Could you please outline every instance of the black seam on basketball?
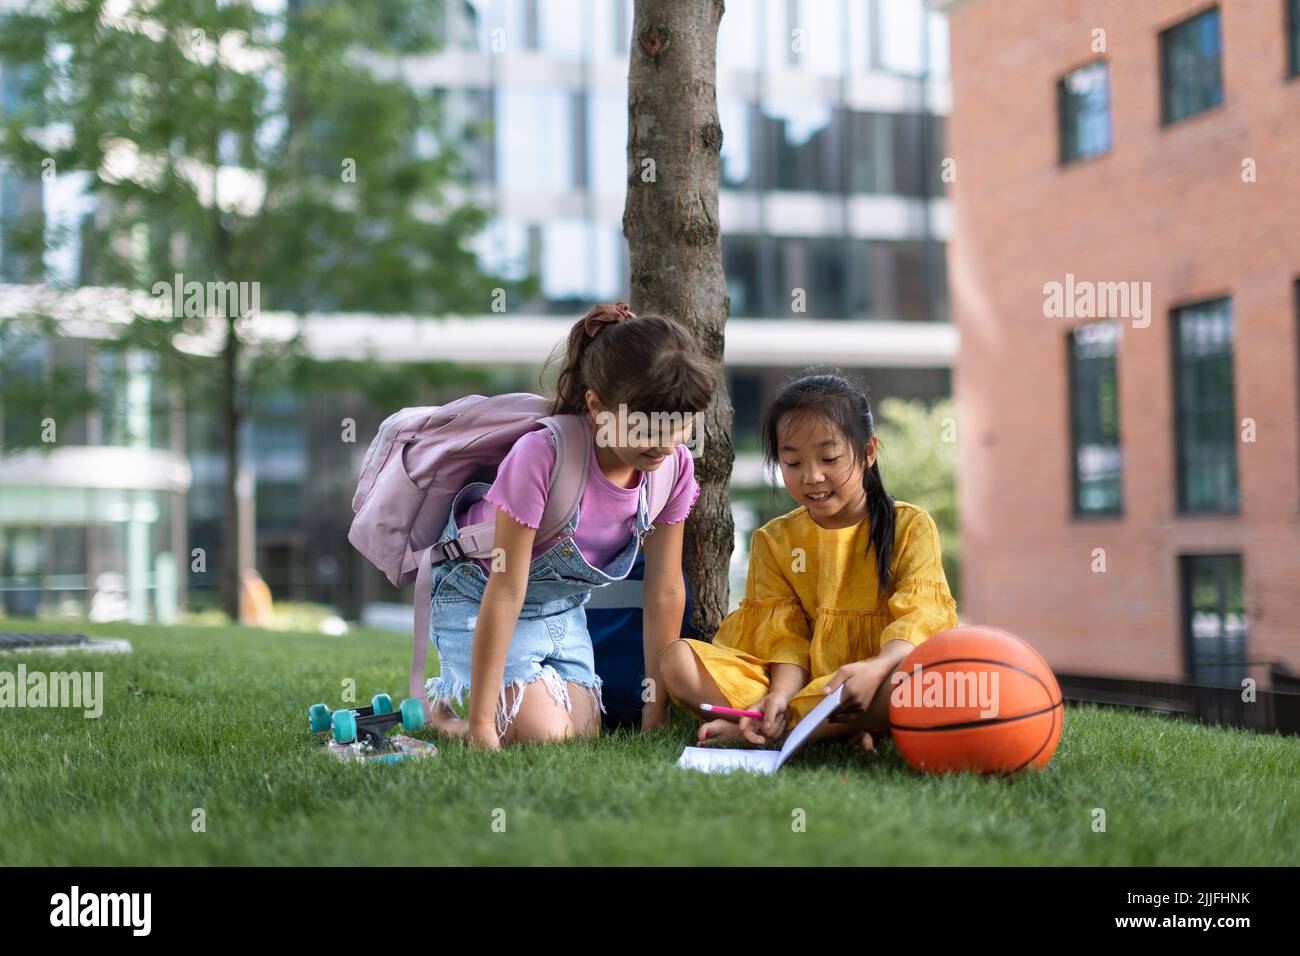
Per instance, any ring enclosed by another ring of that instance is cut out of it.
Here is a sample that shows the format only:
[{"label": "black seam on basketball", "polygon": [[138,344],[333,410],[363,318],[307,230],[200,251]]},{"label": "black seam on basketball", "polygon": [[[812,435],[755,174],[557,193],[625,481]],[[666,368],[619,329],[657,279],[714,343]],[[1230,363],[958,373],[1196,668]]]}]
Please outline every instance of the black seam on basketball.
[{"label": "black seam on basketball", "polygon": [[[1038,749],[1030,757],[1015,768],[1012,772],[1018,772],[1031,764],[1049,743],[1056,731],[1056,715],[1053,713],[1053,718],[1046,737]],[[1063,730],[1063,707],[1061,715]]]},{"label": "black seam on basketball", "polygon": [[[923,673],[926,667],[937,667],[941,665],[955,663],[980,663],[995,664],[1021,673],[1038,683],[1044,690],[1048,700],[1052,702],[1052,694],[1041,679],[1037,675],[1009,662],[993,659],[971,658],[952,658],[919,665]],[[903,671],[906,680],[911,678],[911,672]],[[1053,707],[1058,705],[1062,702],[1058,700],[1053,703]],[[1050,667],[1046,668],[1051,673]]]},{"label": "black seam on basketball", "polygon": [[949,724],[922,727],[902,725],[891,723],[891,729],[918,732],[930,732],[947,730],[964,729],[973,727],[997,725],[1026,719],[1051,712],[1061,707],[1059,702],[1047,708],[1011,717],[1002,717],[960,722]]}]

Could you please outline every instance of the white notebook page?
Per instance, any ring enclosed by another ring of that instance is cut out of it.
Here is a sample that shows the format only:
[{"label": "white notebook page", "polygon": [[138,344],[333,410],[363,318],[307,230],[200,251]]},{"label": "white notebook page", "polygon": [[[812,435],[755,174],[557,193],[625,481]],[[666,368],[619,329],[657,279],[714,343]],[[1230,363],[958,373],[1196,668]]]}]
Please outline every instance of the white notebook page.
[{"label": "white notebook page", "polygon": [[687,747],[679,758],[677,766],[709,773],[726,773],[737,769],[766,774],[773,773],[781,767],[815,729],[822,724],[841,703],[843,687],[841,686],[813,709],[788,735],[780,750],[698,747]]}]

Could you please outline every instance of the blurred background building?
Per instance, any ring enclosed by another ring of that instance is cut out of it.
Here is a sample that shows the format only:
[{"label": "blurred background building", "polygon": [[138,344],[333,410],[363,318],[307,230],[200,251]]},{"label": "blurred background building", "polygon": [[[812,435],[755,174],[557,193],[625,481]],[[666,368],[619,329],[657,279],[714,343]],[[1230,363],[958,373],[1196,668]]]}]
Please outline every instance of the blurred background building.
[{"label": "blurred background building", "polygon": [[959,0],[938,5],[950,15],[953,85],[951,150],[956,162],[951,292],[962,344],[954,372],[959,428],[958,504],[965,550],[962,613],[969,620],[1000,625],[1032,641],[1060,673],[1128,676],[1226,686],[1300,669],[1300,204],[1295,157],[1300,141],[1300,5],[1296,0],[1148,0],[1091,0],[1053,5],[1050,17],[1036,0]]},{"label": "blurred background building", "polygon": [[[758,414],[777,382],[804,365],[825,360],[862,375],[877,402],[892,396],[930,401],[947,396],[958,337],[948,319],[947,250],[952,221],[941,175],[949,97],[946,18],[914,0],[732,0],[722,20],[718,44],[718,104],[724,135],[720,217],[732,316],[727,329],[728,386],[735,406],[737,559],[742,576],[749,528],[789,506],[785,495],[767,494],[757,455]],[[312,316],[311,349],[320,357],[351,357],[367,349],[386,362],[443,360],[484,369],[483,389],[536,391],[543,358],[592,302],[627,297],[627,251],[621,232],[627,143],[626,79],[632,0],[449,0],[440,53],[395,64],[409,83],[440,91],[446,120],[442,128],[415,130],[415,147],[458,143],[470,174],[463,190],[495,211],[477,250],[483,262],[503,275],[537,277],[539,294],[507,315],[417,317],[405,325],[369,314]],[[11,614],[84,613],[98,600],[102,615],[171,620],[180,608],[212,606],[212,573],[189,571],[192,548],[212,549],[220,537],[224,469],[215,417],[200,408],[185,408],[151,382],[147,357],[104,357],[94,344],[96,306],[81,302],[87,337],[31,350],[24,359],[34,380],[68,369],[94,383],[100,405],[61,437],[55,456],[8,456],[0,464],[0,611]],[[259,397],[248,429],[245,504],[256,531],[253,561],[278,599],[320,602],[355,620],[369,604],[394,600],[392,588],[346,543],[350,499],[366,441],[390,408],[358,409],[343,384],[327,398],[287,392]],[[0,284],[0,316],[23,295],[21,263],[4,253],[6,224],[37,203],[53,224],[91,214],[75,177],[25,178],[0,170]],[[45,257],[50,279],[77,286],[81,256],[75,229]],[[40,94],[0,62],[0,104]],[[406,405],[437,404],[465,391],[408,396]],[[340,422],[356,418],[358,442],[339,442]]]}]

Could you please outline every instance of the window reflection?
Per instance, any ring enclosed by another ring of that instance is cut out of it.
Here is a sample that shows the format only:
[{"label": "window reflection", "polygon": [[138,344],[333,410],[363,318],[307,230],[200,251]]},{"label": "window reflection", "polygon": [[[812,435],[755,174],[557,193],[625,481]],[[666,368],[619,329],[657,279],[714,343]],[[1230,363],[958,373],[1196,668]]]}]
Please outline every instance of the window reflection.
[{"label": "window reflection", "polygon": [[1185,601],[1184,613],[1191,681],[1195,683],[1216,686],[1238,686],[1247,673],[1246,645],[1249,631],[1245,605],[1241,555],[1236,554],[1189,555],[1182,558],[1183,586]]},{"label": "window reflection", "polygon": [[[842,318],[915,321],[946,320],[946,297],[942,295],[945,245],[932,242],[928,255],[924,241],[855,240],[838,237],[784,237],[739,234],[722,236],[724,264],[732,315],[752,317],[837,319]],[[807,312],[792,312],[793,292],[802,288]],[[927,295],[927,285],[934,291]]]},{"label": "window reflection", "polygon": [[829,104],[815,100],[770,100],[762,103],[761,112],[765,141],[772,166],[771,182],[766,186],[777,189],[839,191],[841,182],[839,123],[832,123],[834,114]]},{"label": "window reflection", "polygon": [[876,0],[880,33],[879,52],[879,65],[882,70],[909,75],[921,75],[924,69],[926,54],[924,38],[923,12],[921,0]]},{"label": "window reflection", "polygon": [[1070,339],[1071,430],[1074,449],[1074,509],[1077,514],[1116,513],[1122,510],[1122,454],[1120,444],[1117,368],[1119,325],[1114,319],[1083,324],[1071,332]]},{"label": "window reflection", "polygon": [[625,256],[617,229],[579,219],[565,219],[548,222],[531,231],[530,242],[536,246],[535,254],[541,279],[541,293],[547,311],[562,313],[585,312],[592,300],[605,300],[620,297],[625,286]]},{"label": "window reflection", "polygon": [[1181,308],[1175,312],[1175,370],[1177,413],[1177,455],[1180,510],[1190,512],[1232,512],[1239,507],[1237,463],[1237,422],[1235,411],[1233,359],[1234,327],[1230,298]]},{"label": "window reflection", "polygon": [[760,3],[752,2],[735,2],[728,5],[719,25],[717,44],[717,61],[720,69],[754,72],[759,69],[760,28],[759,15]]},{"label": "window reflection", "polygon": [[721,154],[723,187],[740,188],[757,185],[756,170],[755,141],[753,130],[756,110],[752,105],[737,97],[719,97],[719,118],[724,134]]},{"label": "window reflection", "polygon": [[1111,149],[1108,64],[1104,61],[1098,61],[1074,71],[1062,78],[1058,86],[1059,115],[1061,134],[1061,159],[1063,163],[1102,154]]},{"label": "window reflection", "polygon": [[584,0],[532,0],[536,7],[537,31],[537,42],[535,48],[553,57],[577,61],[585,59],[589,21],[585,8]]},{"label": "window reflection", "polygon": [[496,92],[495,152],[498,172],[497,188],[508,191],[533,192],[561,192],[574,188],[578,179],[577,121],[573,95],[563,91],[544,91],[501,89]]},{"label": "window reflection", "polygon": [[[836,106],[835,98],[791,93],[751,99],[722,83],[717,105],[722,126],[721,185],[725,190],[802,192],[838,199],[847,194],[925,199],[942,194],[943,117],[916,112],[865,112]],[[493,89],[465,90],[446,95],[447,136],[458,137],[472,180],[495,186],[501,194],[567,196],[586,190],[606,203],[624,196],[627,179],[627,109],[625,89],[595,85],[576,92],[546,86],[527,88],[512,84]],[[947,316],[943,243],[922,241],[860,241],[843,236],[832,221],[825,236],[783,235],[784,222],[766,220],[764,236],[723,234],[723,254],[733,315],[791,316],[791,292],[803,288],[809,317],[922,321]],[[768,0],[731,3],[718,28],[719,72],[798,71],[829,77],[879,70],[917,76],[928,66],[935,74],[946,75],[947,33],[943,16],[925,13],[921,0]],[[512,221],[506,213],[475,244],[487,265],[513,277],[538,276],[540,293],[533,307],[559,313],[585,308],[584,297],[625,294],[626,250],[617,225],[582,218]],[[632,26],[632,0],[465,0],[459,14],[485,45],[493,27],[505,28],[508,49],[531,49],[559,62],[625,55]]]},{"label": "window reflection", "polygon": [[799,39],[803,50],[796,56],[800,66],[815,74],[826,76],[838,76],[844,68],[844,49],[846,42],[846,27],[843,7],[835,0],[799,0],[795,5],[795,18],[792,28],[800,31]]},{"label": "window reflection", "polygon": [[627,150],[627,97],[621,93],[601,91],[590,95],[587,101],[587,127],[586,146],[591,187],[597,194],[625,195],[628,171]]}]

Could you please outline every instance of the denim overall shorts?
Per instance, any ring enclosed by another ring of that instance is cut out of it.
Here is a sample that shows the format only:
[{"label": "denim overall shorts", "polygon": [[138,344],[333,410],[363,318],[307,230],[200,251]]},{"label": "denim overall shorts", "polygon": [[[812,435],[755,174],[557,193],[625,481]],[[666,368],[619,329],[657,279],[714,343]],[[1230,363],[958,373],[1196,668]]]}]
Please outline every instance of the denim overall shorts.
[{"label": "denim overall shorts", "polygon": [[[645,537],[654,529],[649,519],[648,482],[643,475],[633,535],[604,569],[592,568],[572,541],[582,512],[580,506],[552,547],[531,561],[525,597],[507,655],[497,707],[497,734],[503,737],[522,703],[523,693],[515,693],[512,707],[505,708],[506,690],[513,685],[518,691],[535,680],[542,680],[554,699],[572,713],[567,683],[572,682],[588,689],[603,714],[600,677],[594,671],[594,653],[584,610],[593,589],[624,579],[632,568]],[[425,682],[430,702],[462,705],[465,692],[470,689],[472,645],[481,604],[487,584],[487,574],[474,558],[462,557],[441,562],[432,568],[431,637],[440,659],[440,675]],[[453,500],[449,520],[438,543],[453,539],[458,532],[456,517],[486,493],[491,484],[478,481],[462,488]]]}]

